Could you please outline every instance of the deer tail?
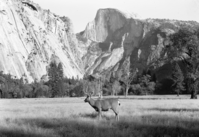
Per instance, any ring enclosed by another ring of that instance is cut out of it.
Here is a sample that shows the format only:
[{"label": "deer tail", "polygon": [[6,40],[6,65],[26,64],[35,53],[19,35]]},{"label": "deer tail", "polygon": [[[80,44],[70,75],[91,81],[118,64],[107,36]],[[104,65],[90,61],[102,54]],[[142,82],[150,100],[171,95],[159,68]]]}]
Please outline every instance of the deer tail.
[{"label": "deer tail", "polygon": [[118,99],[118,103],[119,107],[121,104]]}]

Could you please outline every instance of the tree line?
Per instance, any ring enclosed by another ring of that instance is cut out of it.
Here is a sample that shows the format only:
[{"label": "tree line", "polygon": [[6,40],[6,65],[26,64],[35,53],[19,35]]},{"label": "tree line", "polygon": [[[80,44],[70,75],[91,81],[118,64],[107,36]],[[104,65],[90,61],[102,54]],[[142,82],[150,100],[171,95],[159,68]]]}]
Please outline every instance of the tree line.
[{"label": "tree line", "polygon": [[[0,98],[23,98],[52,97],[63,97],[67,96],[72,97],[78,97],[83,96],[86,94],[99,95],[100,97],[103,95],[126,95],[124,96],[133,95],[143,95],[160,94],[162,85],[156,81],[156,79],[153,73],[149,71],[140,73],[137,68],[131,68],[128,59],[126,60],[120,69],[111,73],[102,75],[85,75],[83,79],[79,79],[71,78],[64,77],[63,68],[62,63],[51,62],[48,69],[48,81],[42,81],[38,82],[37,80],[31,83],[24,82],[23,78],[19,79],[13,79],[11,75],[0,72]],[[167,94],[177,94],[178,96],[181,94],[191,94],[191,99],[196,99],[199,85],[199,30],[193,30],[189,28],[184,28],[175,33],[170,35],[167,39],[167,43],[165,49],[167,56],[167,61],[172,67],[172,71],[170,77],[172,82],[171,87],[172,91],[168,91]],[[183,64],[185,71],[181,70]]]},{"label": "tree line", "polygon": [[57,64],[55,62],[51,62],[48,70],[48,74],[49,80],[47,81],[41,81],[35,80],[34,82],[30,83],[27,82],[23,80],[23,78],[18,79],[16,78],[12,78],[14,77],[9,74],[4,74],[1,70],[0,75],[0,98],[38,98],[45,97],[49,98],[56,97],[75,96],[83,96],[83,93],[81,93],[82,85],[83,87],[82,81],[74,78],[68,78],[63,76],[63,68],[61,63]]}]

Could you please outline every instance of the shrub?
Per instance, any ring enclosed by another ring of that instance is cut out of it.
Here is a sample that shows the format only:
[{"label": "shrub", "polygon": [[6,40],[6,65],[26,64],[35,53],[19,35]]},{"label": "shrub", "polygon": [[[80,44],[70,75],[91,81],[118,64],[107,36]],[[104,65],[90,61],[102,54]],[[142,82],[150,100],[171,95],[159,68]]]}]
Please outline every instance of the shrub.
[{"label": "shrub", "polygon": [[69,93],[70,97],[80,97],[84,96],[83,87],[83,85],[81,84],[79,84],[76,86],[71,90],[70,91]]},{"label": "shrub", "polygon": [[33,94],[33,87],[32,86],[28,84],[24,84],[22,87],[23,97],[27,97],[31,98],[33,96],[32,92]]},{"label": "shrub", "polygon": [[139,81],[138,84],[135,84],[131,85],[132,93],[136,95],[143,95],[154,94],[156,83],[151,81],[150,80],[151,77],[149,75],[146,75],[142,76],[140,79],[139,77]]},{"label": "shrub", "polygon": [[119,82],[115,80],[112,85],[112,94],[114,95],[118,95],[121,91],[121,87]]},{"label": "shrub", "polygon": [[46,85],[39,85],[39,86],[35,91],[36,97],[51,97],[52,96],[49,90],[49,87]]},{"label": "shrub", "polygon": [[142,93],[142,89],[140,85],[141,84],[134,84],[130,86],[132,87],[131,88],[133,92],[132,93],[136,95],[141,95]]}]

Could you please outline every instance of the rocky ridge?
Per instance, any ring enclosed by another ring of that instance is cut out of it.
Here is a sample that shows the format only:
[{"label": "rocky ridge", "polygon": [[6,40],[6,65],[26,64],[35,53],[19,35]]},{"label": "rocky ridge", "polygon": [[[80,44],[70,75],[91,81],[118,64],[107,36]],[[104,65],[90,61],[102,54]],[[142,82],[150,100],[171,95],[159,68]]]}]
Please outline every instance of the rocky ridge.
[{"label": "rocky ridge", "polygon": [[[142,73],[145,71],[153,70],[158,80],[162,80],[164,78],[168,76],[170,68],[166,72],[162,73],[164,69],[160,68],[166,66],[167,54],[165,51],[167,43],[166,42],[167,37],[171,34],[174,33],[183,27],[195,28],[199,28],[199,23],[192,21],[180,21],[176,20],[156,19],[148,19],[142,20],[127,16],[122,12],[116,9],[99,9],[94,20],[88,24],[85,30],[78,34],[78,38],[81,37],[81,39],[86,39],[92,43],[88,47],[88,53],[82,58],[86,65],[86,74],[95,74],[97,73],[102,74],[108,72],[117,70],[122,68],[127,60],[128,60],[132,68],[138,68],[139,72]],[[163,61],[157,61],[161,59]],[[161,76],[164,74],[166,76]]]}]

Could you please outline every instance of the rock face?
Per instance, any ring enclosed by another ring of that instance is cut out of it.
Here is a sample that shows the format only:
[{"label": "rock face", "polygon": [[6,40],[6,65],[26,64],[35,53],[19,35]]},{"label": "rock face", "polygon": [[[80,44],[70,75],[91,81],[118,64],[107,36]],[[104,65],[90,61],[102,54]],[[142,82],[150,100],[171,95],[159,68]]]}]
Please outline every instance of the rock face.
[{"label": "rock face", "polygon": [[48,74],[46,69],[53,58],[56,57],[63,64],[64,72],[65,76],[70,77],[82,77],[84,73],[83,66],[78,45],[79,45],[75,35],[73,32],[72,27],[70,20],[66,17],[60,17],[52,13],[48,10],[44,10],[39,7],[39,5],[33,3],[27,0],[1,0],[0,9],[0,71],[3,71],[5,73],[9,73],[14,76],[18,78],[25,74],[29,82],[30,82],[36,79],[40,80],[42,76]]},{"label": "rock face", "polygon": [[[163,59],[167,60],[167,54],[165,50],[166,45],[165,40],[167,37],[169,35],[176,32],[179,28],[184,27],[199,28],[199,23],[192,21],[187,22],[185,21],[167,20],[153,19],[149,19],[143,20],[135,19],[115,9],[99,9],[94,20],[94,21],[89,23],[84,31],[77,35],[82,38],[78,40],[87,39],[87,41],[91,41],[88,47],[88,51],[83,58],[83,60],[86,65],[85,67],[87,74],[100,73],[104,73],[105,71],[109,71],[117,70],[123,67],[124,62],[129,59],[129,63],[131,64],[131,68],[137,68],[141,74],[144,71],[154,70],[156,76],[159,81],[168,76],[170,68],[165,71],[165,61],[158,62],[159,59]],[[161,75],[164,74],[164,76]]]},{"label": "rock face", "polygon": [[36,79],[39,80],[46,80],[47,69],[51,61],[54,61],[63,64],[64,75],[68,77],[77,77],[81,78],[85,74],[110,74],[110,72],[120,69],[127,64],[130,64],[132,68],[138,68],[139,72],[147,71],[151,69],[155,71],[155,75],[160,82],[163,77],[162,74],[167,75],[169,71],[168,64],[165,71],[164,65],[166,65],[164,61],[157,62],[160,59],[167,59],[167,54],[165,50],[166,45],[165,40],[169,34],[175,33],[180,28],[184,26],[194,28],[199,26],[198,22],[187,22],[172,20],[149,19],[143,20],[136,19],[116,9],[102,9],[98,10],[95,19],[87,25],[84,31],[75,35],[73,32],[72,25],[70,19],[66,17],[60,17],[52,13],[48,10],[44,10],[38,5],[33,3],[28,0],[1,0],[0,9],[0,71],[7,73],[20,78],[25,76],[28,80],[30,82]]}]

